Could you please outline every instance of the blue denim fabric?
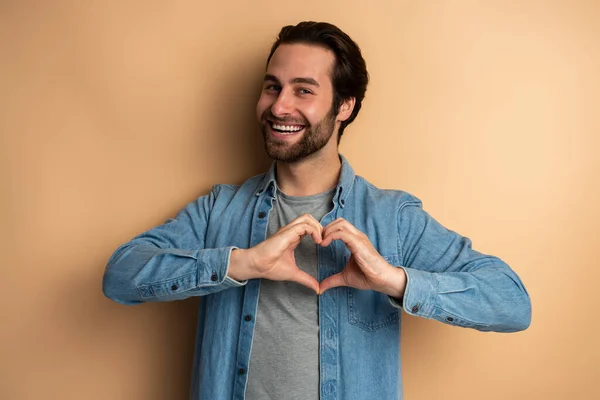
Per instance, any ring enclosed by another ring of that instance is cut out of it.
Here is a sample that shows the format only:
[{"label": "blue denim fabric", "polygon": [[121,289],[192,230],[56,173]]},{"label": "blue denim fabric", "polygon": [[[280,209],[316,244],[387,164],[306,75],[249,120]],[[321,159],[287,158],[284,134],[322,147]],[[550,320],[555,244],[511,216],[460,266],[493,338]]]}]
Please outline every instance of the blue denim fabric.
[{"label": "blue denim fabric", "polygon": [[[402,399],[399,335],[400,325],[399,311],[402,307],[406,313],[461,327],[473,328],[482,331],[513,332],[525,329],[530,325],[531,307],[529,297],[519,277],[499,258],[482,254],[472,249],[470,240],[442,226],[423,210],[419,199],[402,191],[378,189],[354,173],[346,159],[341,155],[342,168],[331,211],[320,220],[323,226],[342,216],[367,235],[377,250],[390,263],[406,271],[408,282],[402,304],[381,293],[344,287],[331,289],[319,297],[320,351],[320,396],[322,400]],[[274,165],[268,173],[251,178],[240,186],[216,185],[210,193],[190,203],[173,219],[140,235],[118,248],[109,260],[103,280],[103,290],[106,296],[122,304],[131,305],[143,302],[180,300],[193,296],[204,296],[199,307],[197,335],[190,398],[195,400],[244,399],[255,320],[257,309],[260,279],[239,283],[227,277],[230,254],[233,248],[249,248],[265,240],[269,213],[276,195]],[[351,254],[340,240],[325,248],[318,247],[318,281],[342,270]]]}]

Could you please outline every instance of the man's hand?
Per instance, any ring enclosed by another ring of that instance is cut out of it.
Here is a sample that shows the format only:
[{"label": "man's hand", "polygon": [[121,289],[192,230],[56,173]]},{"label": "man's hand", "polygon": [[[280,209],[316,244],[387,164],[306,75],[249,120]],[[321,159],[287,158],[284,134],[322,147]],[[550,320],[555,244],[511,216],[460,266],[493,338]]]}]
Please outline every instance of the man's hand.
[{"label": "man's hand", "polygon": [[237,249],[232,252],[228,274],[231,278],[240,281],[256,278],[262,278],[277,281],[293,281],[312,289],[319,295],[319,284],[315,278],[298,268],[294,256],[294,251],[304,236],[310,235],[316,244],[321,244],[323,227],[312,215],[304,214],[282,228],[266,240],[247,250]]},{"label": "man's hand", "polygon": [[338,218],[323,229],[323,239],[320,246],[327,246],[334,240],[342,240],[351,252],[351,256],[344,270],[327,278],[321,282],[320,287],[321,293],[331,288],[341,286],[347,286],[363,290],[368,289],[381,292],[396,298],[402,298],[406,285],[406,275],[403,269],[391,266],[376,250],[366,235],[342,218]]}]

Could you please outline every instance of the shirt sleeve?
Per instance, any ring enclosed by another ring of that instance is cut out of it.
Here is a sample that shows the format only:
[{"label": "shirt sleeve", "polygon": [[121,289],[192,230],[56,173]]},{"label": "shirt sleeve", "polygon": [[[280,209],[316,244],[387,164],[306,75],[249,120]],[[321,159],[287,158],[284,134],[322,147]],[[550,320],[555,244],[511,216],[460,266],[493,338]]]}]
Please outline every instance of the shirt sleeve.
[{"label": "shirt sleeve", "polygon": [[408,314],[437,320],[452,325],[477,329],[483,331],[512,332],[524,330],[531,324],[531,303],[527,292],[519,277],[506,263],[497,257],[483,254],[473,249],[469,239],[445,228],[421,208],[419,204],[409,204],[400,208],[398,215],[399,247],[402,257],[402,266],[407,276],[407,284],[403,299],[389,299],[392,305],[403,308]]},{"label": "shirt sleeve", "polygon": [[118,248],[109,259],[103,279],[103,292],[109,298],[121,304],[132,305],[143,302],[180,300],[193,296],[202,296],[230,288],[243,286],[247,282],[237,282],[227,276],[231,252],[237,247],[232,246],[205,250],[205,236],[211,209],[218,192],[218,187],[214,187],[209,195],[201,197],[187,205],[174,219],[168,219],[166,223],[141,234]]}]

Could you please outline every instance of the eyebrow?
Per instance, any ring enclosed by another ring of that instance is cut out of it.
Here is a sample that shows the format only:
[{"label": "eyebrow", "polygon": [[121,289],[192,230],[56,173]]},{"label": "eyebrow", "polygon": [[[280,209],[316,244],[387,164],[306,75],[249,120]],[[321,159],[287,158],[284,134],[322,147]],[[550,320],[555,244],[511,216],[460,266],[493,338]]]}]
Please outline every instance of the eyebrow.
[{"label": "eyebrow", "polygon": [[[314,79],[309,77],[298,77],[288,81],[293,84],[300,83],[311,85],[316,87],[320,87],[319,83]],[[266,74],[264,78],[265,82],[269,81],[273,82],[280,83],[280,80],[276,77],[275,76],[270,74]]]}]

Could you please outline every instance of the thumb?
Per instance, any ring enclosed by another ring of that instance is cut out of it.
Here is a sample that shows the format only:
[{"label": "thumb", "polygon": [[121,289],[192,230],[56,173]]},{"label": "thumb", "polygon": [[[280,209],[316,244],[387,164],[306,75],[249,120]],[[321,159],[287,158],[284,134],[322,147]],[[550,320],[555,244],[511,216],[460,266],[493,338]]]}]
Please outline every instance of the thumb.
[{"label": "thumb", "polygon": [[330,276],[323,280],[320,284],[320,294],[324,293],[328,289],[337,287],[342,286],[347,286],[347,284],[342,272]]},{"label": "thumb", "polygon": [[319,284],[317,280],[313,277],[307,273],[299,269],[290,279],[290,281],[293,281],[314,290],[316,294],[319,294]]}]

